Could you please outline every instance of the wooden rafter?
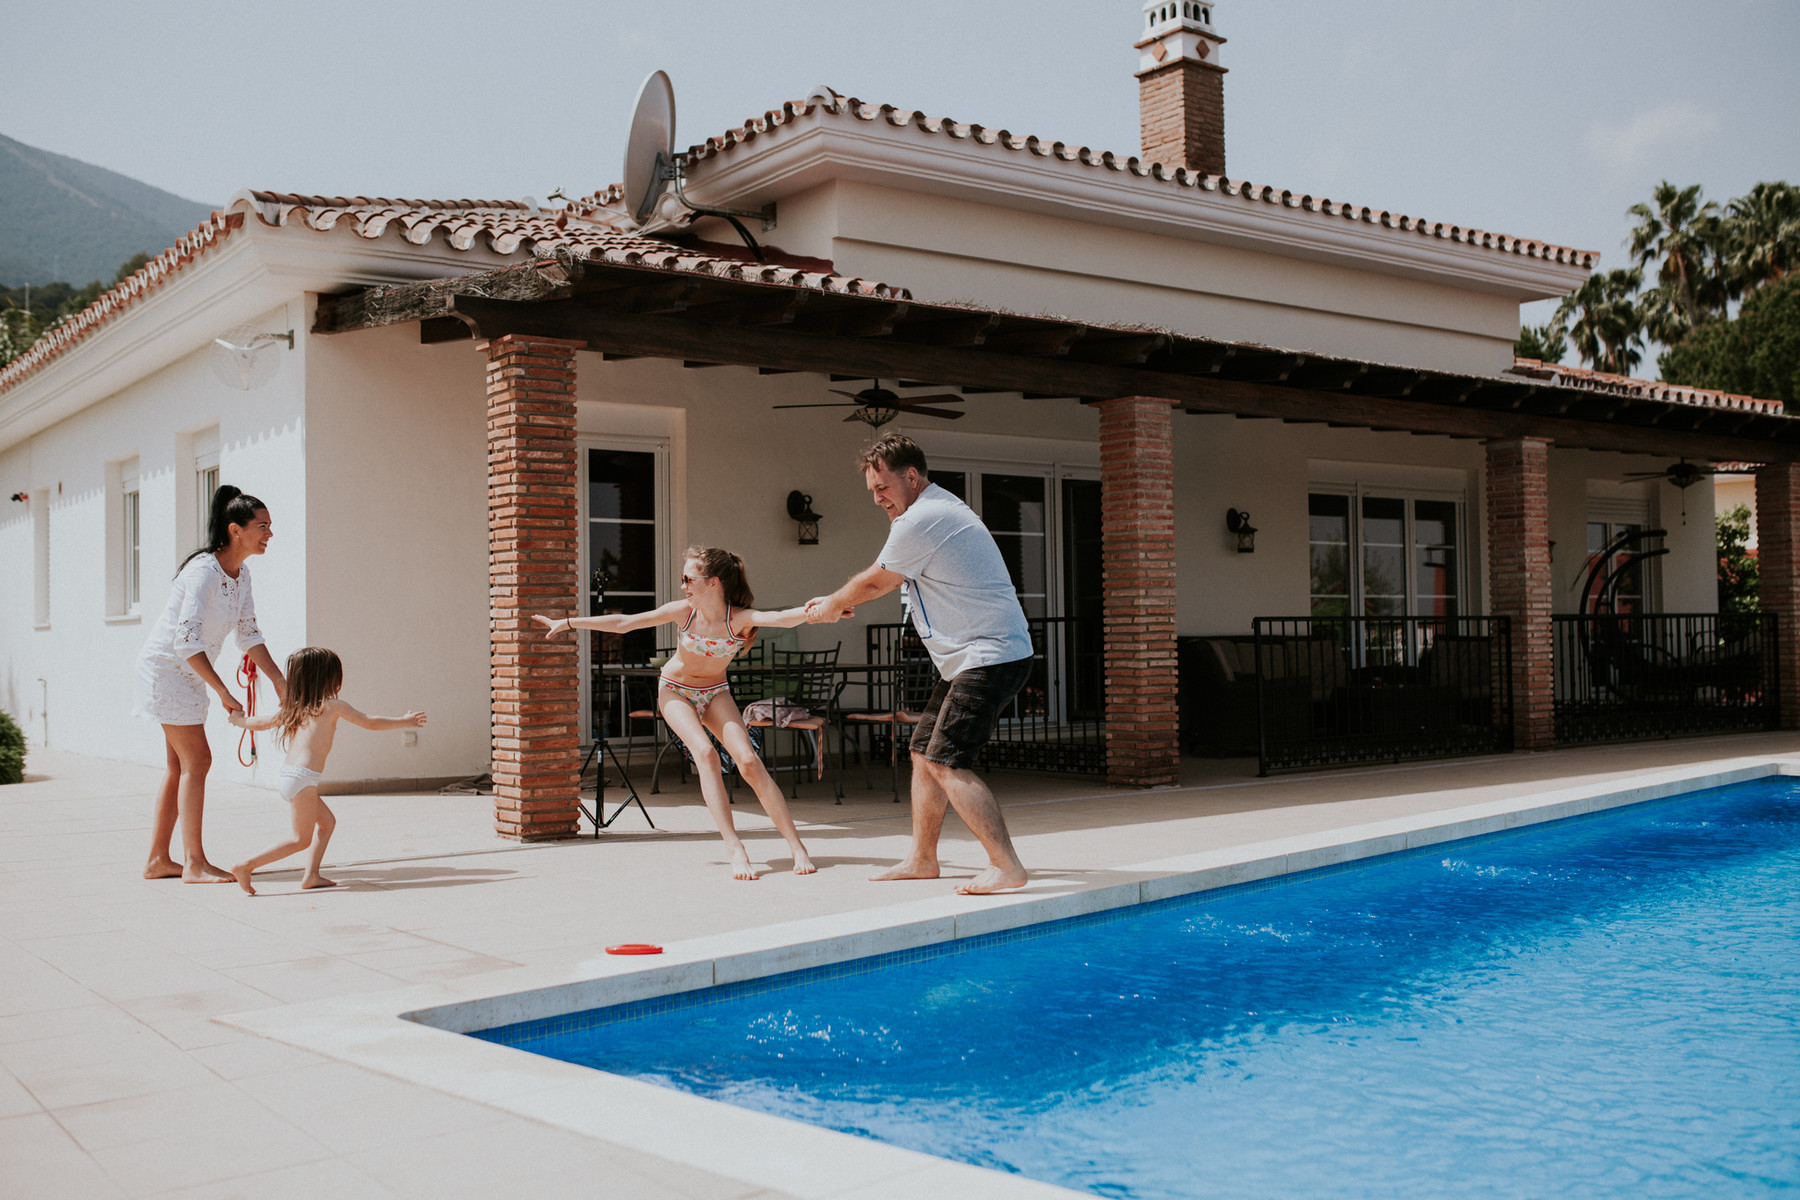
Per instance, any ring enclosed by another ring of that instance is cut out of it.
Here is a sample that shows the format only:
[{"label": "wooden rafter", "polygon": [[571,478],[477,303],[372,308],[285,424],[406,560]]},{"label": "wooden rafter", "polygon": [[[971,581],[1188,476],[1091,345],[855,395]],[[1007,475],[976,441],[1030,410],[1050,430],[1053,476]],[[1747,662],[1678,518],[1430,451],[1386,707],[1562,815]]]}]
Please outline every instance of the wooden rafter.
[{"label": "wooden rafter", "polygon": [[577,339],[610,358],[653,357],[695,364],[748,366],[768,372],[810,371],[862,378],[933,380],[968,393],[1003,392],[1094,400],[1130,395],[1155,395],[1189,411],[1339,424],[1456,437],[1544,437],[1565,446],[1736,461],[1800,461],[1800,418],[1715,409],[1521,379],[1466,376],[1145,331],[829,292],[823,290],[571,260],[545,260],[479,275],[321,298],[315,331],[326,334],[417,321],[425,343],[514,333]]}]

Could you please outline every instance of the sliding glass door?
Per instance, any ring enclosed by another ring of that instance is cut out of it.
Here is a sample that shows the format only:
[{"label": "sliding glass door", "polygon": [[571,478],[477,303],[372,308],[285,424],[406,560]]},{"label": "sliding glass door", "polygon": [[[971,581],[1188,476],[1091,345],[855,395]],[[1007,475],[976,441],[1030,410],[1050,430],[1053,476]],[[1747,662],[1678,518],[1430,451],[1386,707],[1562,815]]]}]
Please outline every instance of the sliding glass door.
[{"label": "sliding glass door", "polygon": [[[660,604],[668,573],[667,516],[663,482],[666,453],[660,446],[588,446],[583,449],[585,483],[582,498],[584,532],[585,610],[588,615],[644,612]],[[594,682],[584,696],[584,731],[593,729],[590,706],[597,697],[605,717],[604,736],[617,737],[625,733],[617,680],[605,680],[600,669],[606,665],[645,665],[657,652],[658,638],[668,636],[665,630],[644,630],[621,636],[588,631],[583,638],[584,673]]]}]

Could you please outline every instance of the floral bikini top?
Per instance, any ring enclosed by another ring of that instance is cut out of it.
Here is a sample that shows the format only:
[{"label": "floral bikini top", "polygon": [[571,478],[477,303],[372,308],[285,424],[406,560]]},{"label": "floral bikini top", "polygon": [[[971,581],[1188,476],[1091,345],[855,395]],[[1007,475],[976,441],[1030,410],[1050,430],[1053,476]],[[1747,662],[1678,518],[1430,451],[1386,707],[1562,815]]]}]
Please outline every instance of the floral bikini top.
[{"label": "floral bikini top", "polygon": [[691,632],[691,625],[698,612],[690,607],[689,619],[678,632],[677,642],[682,649],[699,657],[721,659],[728,662],[746,647],[749,639],[731,633],[731,609],[728,604],[726,623],[727,634],[722,637],[703,637]]}]

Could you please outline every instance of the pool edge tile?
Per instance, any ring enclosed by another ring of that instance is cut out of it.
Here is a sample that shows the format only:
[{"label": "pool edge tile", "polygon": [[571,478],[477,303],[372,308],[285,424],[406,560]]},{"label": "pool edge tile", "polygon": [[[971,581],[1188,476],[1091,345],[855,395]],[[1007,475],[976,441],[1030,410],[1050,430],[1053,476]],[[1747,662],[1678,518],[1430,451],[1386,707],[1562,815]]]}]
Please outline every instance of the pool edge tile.
[{"label": "pool edge tile", "polygon": [[1283,854],[1265,855],[1253,858],[1235,858],[1224,852],[1215,851],[1142,865],[1145,871],[1168,871],[1172,873],[1152,875],[1140,884],[1140,896],[1146,902],[1175,898],[1244,883],[1257,882],[1287,873],[1286,858]]},{"label": "pool edge tile", "polygon": [[[759,930],[717,935],[686,944],[699,951],[717,945],[720,949],[712,955],[712,984],[716,986],[935,944],[953,939],[957,933],[953,914],[921,915],[908,911],[895,920],[870,927],[865,914],[840,914],[816,920],[821,927],[842,926],[844,931],[811,938],[795,936],[803,931],[793,927],[813,925],[812,920],[771,927],[763,945],[742,950],[746,934],[754,941]],[[936,901],[905,907],[936,906]]]},{"label": "pool edge tile", "polygon": [[991,897],[963,897],[964,901],[992,901],[956,914],[954,921],[954,937],[958,940],[1142,903],[1141,881],[1110,884],[1053,894],[1012,893]]}]

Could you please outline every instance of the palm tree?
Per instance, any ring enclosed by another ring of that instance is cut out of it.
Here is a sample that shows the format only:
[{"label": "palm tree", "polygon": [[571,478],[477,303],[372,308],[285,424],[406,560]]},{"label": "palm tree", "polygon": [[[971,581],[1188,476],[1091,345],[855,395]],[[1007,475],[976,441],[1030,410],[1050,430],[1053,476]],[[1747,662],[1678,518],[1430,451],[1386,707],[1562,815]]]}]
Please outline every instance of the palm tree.
[{"label": "palm tree", "polygon": [[1553,322],[1542,326],[1523,326],[1514,347],[1515,358],[1537,360],[1547,364],[1559,364],[1567,352],[1567,341],[1564,331]]},{"label": "palm tree", "polygon": [[1634,267],[1594,273],[1582,286],[1564,298],[1553,317],[1551,329],[1566,334],[1584,363],[1595,369],[1628,376],[1642,358],[1642,317],[1633,297],[1643,282],[1642,270]]},{"label": "palm tree", "polygon": [[1701,201],[1701,185],[1679,188],[1664,180],[1653,190],[1653,205],[1635,204],[1627,212],[1638,220],[1627,242],[1634,262],[1640,270],[1656,263],[1661,297],[1647,306],[1655,321],[1650,335],[1668,345],[1725,308],[1729,294],[1719,265],[1725,232],[1716,203]]},{"label": "palm tree", "polygon": [[1800,189],[1785,182],[1760,182],[1748,194],[1730,202],[1727,207],[1727,225],[1731,236],[1727,266],[1739,291],[1751,291],[1765,283],[1778,281],[1800,266]]}]

